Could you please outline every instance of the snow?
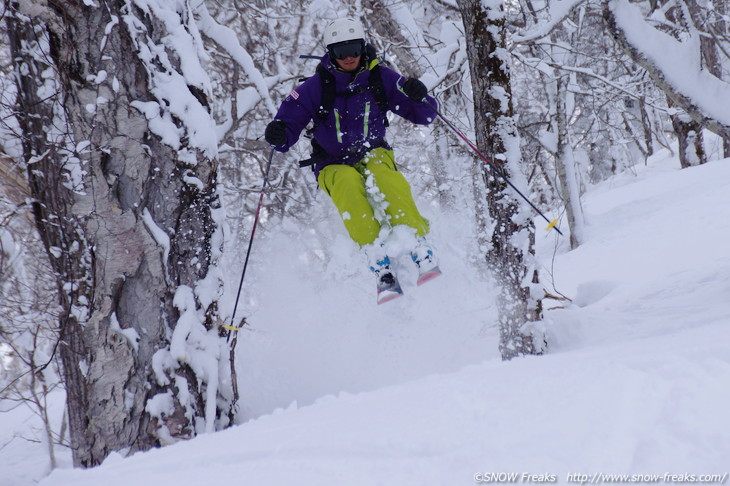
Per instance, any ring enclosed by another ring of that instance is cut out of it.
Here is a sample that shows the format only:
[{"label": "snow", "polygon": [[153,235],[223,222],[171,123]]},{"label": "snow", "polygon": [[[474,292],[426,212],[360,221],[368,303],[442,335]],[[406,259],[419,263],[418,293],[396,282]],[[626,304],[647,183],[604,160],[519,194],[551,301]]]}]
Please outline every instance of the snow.
[{"label": "snow", "polygon": [[[0,403],[0,483],[4,486],[17,486],[34,485],[50,473],[49,461],[44,440],[44,431],[40,420],[25,404],[3,399]],[[63,394],[58,391],[53,391],[49,397],[49,416],[56,430],[60,430],[61,418],[64,413]],[[57,449],[57,457],[67,455],[66,459],[59,460],[61,467],[71,467],[70,455]]]},{"label": "snow", "polygon": [[170,248],[170,239],[166,232],[156,224],[151,214],[147,208],[145,208],[142,213],[142,219],[145,225],[152,236],[163,251],[162,262],[166,267],[169,256]]},{"label": "snow", "polygon": [[133,328],[129,328],[123,329],[120,324],[115,312],[110,317],[110,328],[123,335],[128,341],[135,352],[138,351],[139,345],[140,337],[137,331]]},{"label": "snow", "polygon": [[[145,0],[133,0],[140,12],[154,12],[154,16],[163,23],[168,34],[157,44],[143,34],[146,29],[144,24],[131,13],[123,16],[124,22],[135,43],[140,59],[146,66],[149,79],[150,91],[157,100],[157,106],[151,101],[134,100],[131,104],[147,117],[150,130],[161,138],[164,143],[178,150],[185,135],[190,145],[201,150],[207,158],[216,157],[218,140],[214,121],[204,104],[194,95],[189,86],[194,86],[208,97],[213,93],[210,81],[202,62],[208,60],[202,45],[202,40],[194,22],[182,20],[174,2],[161,3]],[[183,121],[184,127],[178,127],[172,117]],[[188,19],[192,18],[191,11],[182,16]],[[174,65],[179,62],[179,71]]]},{"label": "snow", "polygon": [[165,415],[169,415],[173,413],[174,410],[173,395],[171,390],[166,392],[157,394],[148,400],[145,409],[152,417],[162,418]]},{"label": "snow", "polygon": [[[205,432],[213,432],[215,428],[216,398],[219,379],[219,355],[220,341],[217,334],[217,329],[209,331],[205,329],[203,323],[202,312],[197,309],[195,292],[189,287],[181,284],[177,289],[173,303],[178,310],[180,314],[171,338],[169,353],[171,357],[179,363],[189,365],[197,377],[206,384]],[[186,388],[182,393],[188,393]],[[184,402],[183,405],[192,406]]]},{"label": "snow", "polygon": [[[285,228],[258,244],[250,273],[255,280],[245,301],[251,328],[240,336],[238,353],[244,424],[124,459],[115,453],[100,467],[87,471],[70,469],[67,457],[41,486],[199,484],[204,481],[219,484],[373,485],[378,484],[420,485],[475,484],[518,475],[514,482],[533,482],[526,474],[540,475],[549,482],[605,480],[619,474],[657,476],[637,478],[660,483],[677,482],[670,476],[720,474],[719,485],[730,471],[730,416],[726,411],[730,398],[730,257],[727,253],[730,159],[679,171],[679,163],[662,151],[634,174],[625,173],[590,189],[583,202],[586,216],[585,244],[571,252],[555,232],[538,233],[542,278],[548,289],[574,298],[572,304],[547,302],[545,321],[551,347],[548,355],[503,362],[498,358],[492,289],[467,263],[468,232],[451,216],[430,214],[444,276],[418,289],[404,276],[406,296],[383,306],[375,305],[373,282],[344,233],[334,238],[334,259],[322,268],[302,256]],[[3,485],[26,486],[45,474],[37,469],[42,446],[16,438],[0,454],[0,469],[10,472]],[[16,412],[0,415],[3,444],[21,420]],[[164,413],[165,397],[158,397],[155,412]]]}]

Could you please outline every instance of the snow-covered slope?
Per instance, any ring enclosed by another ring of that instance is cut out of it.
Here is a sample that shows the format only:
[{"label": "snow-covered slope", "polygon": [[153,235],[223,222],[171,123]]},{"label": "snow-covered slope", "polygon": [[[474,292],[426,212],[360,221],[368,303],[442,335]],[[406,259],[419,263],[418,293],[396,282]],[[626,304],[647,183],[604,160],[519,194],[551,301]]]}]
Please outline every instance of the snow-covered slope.
[{"label": "snow-covered slope", "polygon": [[517,482],[542,479],[563,483],[588,475],[657,474],[655,482],[671,482],[671,475],[726,475],[730,472],[730,253],[730,159],[680,171],[676,161],[655,158],[650,165],[591,189],[584,202],[587,224],[585,245],[569,253],[561,241],[553,261],[554,234],[541,235],[540,250],[545,286],[573,298],[573,302],[545,313],[552,351],[548,355],[502,362],[497,357],[497,331],[489,321],[495,315],[489,286],[467,264],[468,231],[446,217],[433,219],[446,275],[422,288],[407,287],[408,297],[375,307],[371,281],[344,240],[334,239],[340,255],[318,275],[279,237],[258,248],[270,271],[255,278],[260,293],[248,299],[257,306],[240,348],[243,391],[251,397],[244,406],[250,420],[238,427],[125,459],[113,454],[101,467],[87,471],[60,469],[40,483],[44,486],[93,486],[234,484],[267,485],[436,485],[473,484],[495,478],[486,474],[518,474]]},{"label": "snow-covered slope", "polygon": [[94,471],[57,471],[43,485],[199,485],[209,481],[221,484],[280,485],[429,485],[472,484],[474,475],[479,472],[550,474],[565,482],[568,473],[723,473],[728,465],[730,419],[725,411],[730,400],[727,326],[712,324],[669,336],[506,363],[491,361],[450,374],[434,375],[402,385],[361,394],[342,394],[301,409],[294,408],[250,422],[244,426],[124,460],[112,459]]}]

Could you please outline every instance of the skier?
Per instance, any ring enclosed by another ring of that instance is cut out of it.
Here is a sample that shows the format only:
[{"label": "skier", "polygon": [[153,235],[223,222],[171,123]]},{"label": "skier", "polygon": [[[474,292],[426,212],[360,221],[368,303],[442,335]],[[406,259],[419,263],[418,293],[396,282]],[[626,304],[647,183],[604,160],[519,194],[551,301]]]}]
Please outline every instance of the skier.
[{"label": "skier", "polygon": [[324,40],[327,50],[315,74],[291,92],[282,103],[274,119],[266,127],[265,140],[280,152],[285,152],[297,142],[303,129],[312,121],[312,158],[301,165],[312,165],[319,185],[331,198],[338,211],[351,238],[364,249],[370,261],[370,267],[378,279],[378,304],[399,296],[402,292],[383,243],[385,232],[381,235],[381,224],[376,217],[378,208],[383,208],[387,219],[386,225],[393,227],[404,225],[413,235],[412,258],[419,270],[419,285],[440,274],[434,254],[425,237],[429,231],[428,221],[418,211],[408,182],[396,168],[393,151],[384,138],[388,122],[385,114],[390,110],[415,124],[429,125],[435,117],[436,101],[428,95],[426,86],[416,78],[404,78],[394,71],[378,64],[374,48],[366,42],[364,30],[356,20],[344,18],[332,21],[324,30]]}]

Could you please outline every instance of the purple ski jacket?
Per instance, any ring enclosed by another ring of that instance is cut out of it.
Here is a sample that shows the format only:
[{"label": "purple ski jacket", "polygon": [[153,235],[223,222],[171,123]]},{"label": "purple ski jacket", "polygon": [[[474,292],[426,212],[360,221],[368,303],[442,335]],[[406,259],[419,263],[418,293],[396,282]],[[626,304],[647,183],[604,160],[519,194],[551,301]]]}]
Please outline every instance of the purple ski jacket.
[{"label": "purple ski jacket", "polygon": [[[386,146],[385,137],[387,124],[386,115],[379,107],[373,94],[367,89],[372,68],[379,64],[377,59],[370,61],[365,68],[355,73],[345,73],[335,69],[327,55],[322,58],[323,67],[334,75],[336,94],[334,104],[326,119],[319,123],[312,137],[326,153],[318,155],[314,168],[316,174],[324,167],[333,164],[355,164],[371,149]],[[323,90],[320,76],[317,72],[284,99],[274,119],[286,122],[286,142],[274,148],[280,152],[285,152],[297,142],[303,129],[315,118],[321,103]],[[435,119],[437,102],[428,95],[425,102],[412,101],[402,90],[402,84],[407,79],[385,66],[380,66],[382,84],[387,97],[390,111],[416,124],[428,125]],[[349,92],[356,92],[351,95],[341,95]]]}]

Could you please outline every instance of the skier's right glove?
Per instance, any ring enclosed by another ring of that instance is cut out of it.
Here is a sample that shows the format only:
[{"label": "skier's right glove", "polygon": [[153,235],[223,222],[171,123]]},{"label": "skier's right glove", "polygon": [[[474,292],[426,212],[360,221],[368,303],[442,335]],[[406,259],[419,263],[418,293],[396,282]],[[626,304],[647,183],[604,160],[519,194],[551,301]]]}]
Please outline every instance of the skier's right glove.
[{"label": "skier's right glove", "polygon": [[286,136],[286,123],[281,120],[274,120],[267,125],[264,138],[270,145],[275,146],[283,145],[287,141]]},{"label": "skier's right glove", "polygon": [[419,102],[423,100],[426,96],[428,91],[426,87],[423,82],[416,78],[408,78],[403,84],[403,92],[411,99]]}]

